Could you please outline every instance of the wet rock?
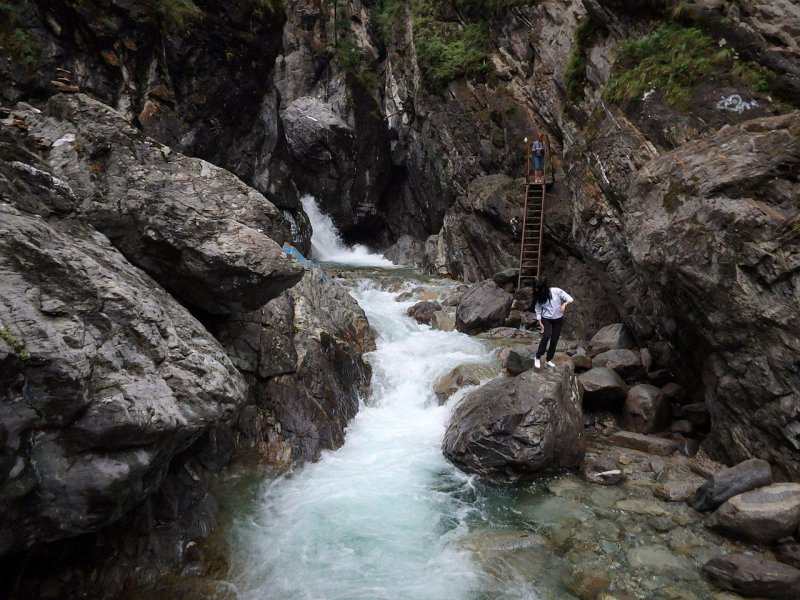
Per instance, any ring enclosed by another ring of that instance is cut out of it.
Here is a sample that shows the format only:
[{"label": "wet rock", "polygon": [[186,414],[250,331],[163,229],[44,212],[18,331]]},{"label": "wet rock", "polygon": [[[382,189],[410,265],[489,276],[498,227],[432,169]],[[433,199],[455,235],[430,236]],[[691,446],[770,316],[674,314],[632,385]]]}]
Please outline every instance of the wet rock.
[{"label": "wet rock", "polygon": [[800,524],[800,484],[786,483],[777,483],[732,497],[719,507],[710,517],[707,524],[711,529],[758,543],[772,543],[794,534]]},{"label": "wet rock", "polygon": [[55,175],[67,182],[77,198],[76,208],[80,218],[104,234],[129,261],[145,271],[185,303],[217,315],[256,309],[299,281],[303,269],[280,248],[284,242],[291,241],[290,226],[279,209],[232,174],[199,159],[186,157],[174,152],[164,155],[165,148],[140,133],[119,113],[85,95],[57,95],[51,98],[45,113],[30,111],[25,116],[31,122],[30,135],[64,141],[52,147],[46,158]]},{"label": "wet rock", "polygon": [[463,333],[475,334],[502,325],[509,314],[513,298],[509,293],[501,289],[491,280],[486,280],[470,288],[464,296],[459,305],[456,312],[456,329]]},{"label": "wet rock", "polygon": [[528,345],[524,346],[519,346],[511,347],[504,361],[503,366],[506,371],[512,375],[518,375],[530,369],[534,368],[534,362],[536,350],[533,346]]},{"label": "wet rock", "polygon": [[700,450],[700,442],[696,439],[684,437],[684,436],[678,433],[672,433],[672,437],[678,444],[678,449],[681,454],[687,457],[694,457]]},{"label": "wet rock", "polygon": [[589,343],[589,351],[590,355],[594,356],[612,349],[630,349],[635,347],[635,341],[627,328],[622,323],[615,323],[602,328],[592,337]]},{"label": "wet rock", "polygon": [[588,406],[599,408],[621,406],[625,399],[628,389],[626,384],[615,371],[602,367],[594,367],[588,371],[579,375],[578,378],[584,390],[584,399]]},{"label": "wet rock", "polygon": [[628,349],[620,348],[618,349],[611,349],[596,355],[592,360],[595,367],[603,367],[612,369],[627,381],[637,381],[645,378],[645,372],[638,352]]},{"label": "wet rock", "polygon": [[751,554],[735,553],[715,558],[703,565],[703,574],[718,587],[744,595],[781,600],[794,600],[800,596],[800,570],[785,564],[769,561],[762,557]]},{"label": "wet rock", "polygon": [[383,256],[395,264],[421,268],[424,264],[425,248],[423,243],[410,235],[406,234],[400,237],[397,242],[386,251]]},{"label": "wet rock", "polygon": [[478,474],[492,480],[514,480],[527,479],[561,468],[577,466],[583,458],[585,447],[585,437],[581,413],[581,393],[573,373],[565,366],[543,371],[528,371],[514,378],[499,378],[468,394],[456,407],[444,437],[443,448],[445,456],[465,472]]},{"label": "wet rock", "polygon": [[670,424],[670,431],[676,433],[686,434],[690,434],[694,432],[695,428],[694,424],[688,420],[678,420]]},{"label": "wet rock", "polygon": [[623,431],[619,431],[609,436],[609,441],[613,444],[657,455],[668,456],[674,453],[678,448],[678,444],[674,440],[661,438],[632,432]]},{"label": "wet rock", "polygon": [[649,546],[640,546],[627,551],[627,556],[630,566],[635,569],[642,568],[655,571],[665,571],[678,573],[683,572],[687,572],[691,570],[691,565],[684,559],[671,552],[666,546],[656,545]]},{"label": "wet rock", "polygon": [[422,324],[430,325],[432,321],[435,312],[441,310],[441,306],[438,302],[428,301],[422,301],[410,307],[407,311],[407,315],[413,318],[417,323]]},{"label": "wet rock", "polygon": [[656,497],[669,502],[684,502],[690,499],[695,493],[701,481],[691,479],[689,480],[670,480],[663,483],[656,484],[653,488],[653,492]]},{"label": "wet rock", "polygon": [[438,400],[440,405],[445,403],[454,393],[463,388],[469,386],[476,386],[480,384],[482,380],[487,379],[497,372],[484,364],[472,364],[460,365],[438,379],[434,383],[433,390]]},{"label": "wet rock", "polygon": [[750,459],[716,473],[698,489],[691,502],[692,507],[699,511],[706,511],[715,509],[731,498],[748,491],[771,484],[773,480],[771,467],[769,463],[760,459]]},{"label": "wet rock", "polygon": [[581,467],[580,472],[583,479],[590,483],[604,485],[615,485],[625,480],[625,474],[619,467],[614,459],[610,457],[601,457],[596,459],[585,460]]},{"label": "wet rock", "polygon": [[785,543],[787,544],[782,544],[777,548],[776,553],[777,558],[782,562],[796,568],[800,568],[800,543]]},{"label": "wet rock", "polygon": [[660,389],[648,384],[638,384],[628,389],[620,425],[627,430],[639,433],[652,433],[665,429],[669,421],[670,415],[670,408],[668,400]]},{"label": "wet rock", "polygon": [[455,330],[455,319],[454,314],[448,311],[443,311],[435,311],[432,316],[430,325],[433,330],[438,330],[448,332]]},{"label": "wet rock", "polygon": [[[241,370],[251,378],[250,395],[258,400],[259,407],[272,412],[282,426],[282,436],[290,443],[293,459],[316,459],[323,450],[342,446],[347,425],[358,411],[359,399],[367,394],[371,375],[371,368],[362,355],[375,349],[375,337],[364,312],[350,294],[348,288],[331,279],[322,270],[314,269],[305,274],[300,283],[257,311],[234,316],[216,325],[214,332]],[[247,440],[249,445],[257,445],[259,440]]]}]

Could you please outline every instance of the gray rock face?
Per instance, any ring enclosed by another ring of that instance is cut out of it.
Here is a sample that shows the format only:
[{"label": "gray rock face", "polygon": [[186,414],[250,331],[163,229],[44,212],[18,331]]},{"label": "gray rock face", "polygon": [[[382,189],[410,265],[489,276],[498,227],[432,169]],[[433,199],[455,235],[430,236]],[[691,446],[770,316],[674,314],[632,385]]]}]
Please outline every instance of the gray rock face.
[{"label": "gray rock face", "polygon": [[621,405],[625,398],[628,391],[627,385],[615,371],[607,368],[593,366],[593,368],[579,375],[578,379],[584,390],[584,398],[587,404],[596,407]]},{"label": "gray rock face", "polygon": [[384,257],[394,263],[394,264],[422,268],[425,264],[425,244],[408,234],[404,234],[399,238],[397,242],[384,253]]},{"label": "gray rock face", "polygon": [[123,116],[108,107],[83,95],[53,96],[45,114],[23,109],[22,113],[31,125],[29,135],[54,142],[45,159],[55,176],[68,183],[76,197],[74,207],[79,217],[107,236],[129,261],[141,268],[184,302],[216,315],[255,309],[296,283],[303,273],[299,265],[281,250],[281,243],[292,239],[289,226],[282,213],[264,197],[231,174],[204,161],[181,156],[141,135]]},{"label": "gray rock face", "polygon": [[503,365],[504,369],[511,375],[517,375],[535,367],[534,364],[536,348],[530,345],[524,346],[517,346],[510,348]]},{"label": "gray rock face", "polygon": [[455,330],[455,319],[454,314],[448,311],[441,310],[434,312],[431,321],[431,328],[434,330],[445,331],[447,332]]},{"label": "gray rock face", "polygon": [[[220,324],[214,332],[235,363],[246,375],[250,384],[250,395],[256,399],[257,406],[273,413],[281,425],[281,435],[291,443],[293,459],[315,459],[323,449],[336,449],[343,443],[345,427],[358,410],[358,399],[367,393],[371,371],[361,354],[375,349],[374,334],[363,311],[342,285],[328,279],[322,271],[316,269],[306,273],[299,284],[255,312],[233,316]],[[247,443],[258,446],[258,440],[251,439]]]},{"label": "gray rock face", "polygon": [[526,479],[564,468],[580,465],[585,449],[585,438],[582,417],[580,389],[571,370],[564,366],[544,371],[528,371],[514,378],[499,378],[468,394],[456,407],[443,439],[443,452],[447,458],[467,473],[475,473],[490,480],[511,481]]},{"label": "gray rock face", "polygon": [[0,441],[0,555],[44,542],[94,531],[117,520],[161,486],[173,458],[230,416],[244,401],[244,382],[216,341],[152,279],[126,261],[104,236],[77,220],[47,221],[0,203],[0,326],[19,344],[0,361]]},{"label": "gray rock face", "polygon": [[750,459],[715,474],[697,489],[691,503],[695,510],[706,511],[715,509],[729,499],[735,496],[757,488],[769,485],[773,482],[773,477],[770,463],[760,459]]},{"label": "gray rock face", "polygon": [[593,366],[610,368],[617,372],[622,378],[628,382],[640,381],[645,378],[645,370],[640,357],[639,353],[632,350],[619,348],[620,349],[611,349],[596,355],[592,361]]},{"label": "gray rock face", "polygon": [[417,323],[430,325],[435,313],[441,309],[439,302],[426,301],[422,301],[410,307],[407,311],[408,316],[412,317]]},{"label": "gray rock face", "polygon": [[800,524],[800,484],[786,483],[777,483],[732,497],[719,507],[709,518],[708,526],[718,531],[755,542],[768,544],[793,535]]},{"label": "gray rock face", "polygon": [[591,338],[589,345],[590,353],[594,356],[612,349],[629,349],[635,347],[635,341],[627,328],[622,323],[615,323],[602,328]]},{"label": "gray rock face", "polygon": [[793,600],[800,597],[800,570],[785,564],[769,561],[761,557],[750,554],[740,553],[716,557],[704,565],[703,574],[718,587],[747,596],[781,600]]},{"label": "gray rock face", "polygon": [[776,554],[779,561],[799,569],[800,567],[800,543],[789,543],[785,544],[781,544],[778,548]]},{"label": "gray rock face", "polygon": [[670,415],[670,408],[669,401],[660,389],[648,384],[639,384],[630,388],[627,394],[621,421],[621,426],[630,431],[641,433],[651,433],[664,430],[668,426]]},{"label": "gray rock face", "polygon": [[482,332],[502,325],[509,313],[513,299],[512,295],[499,288],[492,280],[487,280],[471,287],[463,297],[456,310],[456,329],[461,332],[473,334]]},{"label": "gray rock face", "polygon": [[613,434],[609,437],[609,441],[613,444],[653,454],[668,456],[678,450],[679,444],[675,440],[646,435],[633,432],[619,431]]}]

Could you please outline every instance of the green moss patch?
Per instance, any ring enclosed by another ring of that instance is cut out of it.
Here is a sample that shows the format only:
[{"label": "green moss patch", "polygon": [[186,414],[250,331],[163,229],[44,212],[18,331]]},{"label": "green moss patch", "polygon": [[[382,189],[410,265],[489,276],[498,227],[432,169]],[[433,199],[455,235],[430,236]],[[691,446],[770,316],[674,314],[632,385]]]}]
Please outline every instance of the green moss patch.
[{"label": "green moss patch", "polygon": [[590,15],[580,21],[575,33],[570,59],[565,72],[566,99],[571,102],[576,102],[582,99],[587,81],[586,71],[587,63],[587,52],[598,36],[603,35],[607,32],[606,26]]},{"label": "green moss patch", "polygon": [[766,91],[769,86],[769,71],[757,64],[738,60],[730,49],[721,47],[709,36],[698,28],[686,28],[666,23],[644,38],[627,40],[621,44],[611,77],[606,87],[605,94],[608,100],[621,103],[640,98],[651,89],[659,91],[667,104],[680,108],[688,107],[692,89],[697,85],[726,73],[732,74],[753,90]]},{"label": "green moss patch", "polygon": [[17,339],[13,334],[4,328],[0,328],[0,339],[2,339],[17,356],[23,360],[30,358],[30,353],[25,348],[25,344]]}]

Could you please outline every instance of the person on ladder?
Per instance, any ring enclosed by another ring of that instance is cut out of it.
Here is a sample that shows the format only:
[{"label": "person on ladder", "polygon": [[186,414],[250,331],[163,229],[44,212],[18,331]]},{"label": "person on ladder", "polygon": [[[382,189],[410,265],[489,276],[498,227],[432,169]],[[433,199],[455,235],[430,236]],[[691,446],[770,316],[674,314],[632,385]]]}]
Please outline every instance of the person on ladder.
[{"label": "person on ladder", "polygon": [[532,153],[534,164],[534,183],[540,184],[544,182],[544,167],[547,151],[544,133],[539,131],[537,139],[532,143]]},{"label": "person on ladder", "polygon": [[540,359],[546,352],[547,366],[552,367],[557,366],[552,362],[559,339],[563,323],[564,312],[574,299],[562,289],[555,287],[549,287],[545,276],[539,276],[536,280],[533,292],[533,307],[542,337],[535,356],[534,366],[537,370],[541,367]]}]

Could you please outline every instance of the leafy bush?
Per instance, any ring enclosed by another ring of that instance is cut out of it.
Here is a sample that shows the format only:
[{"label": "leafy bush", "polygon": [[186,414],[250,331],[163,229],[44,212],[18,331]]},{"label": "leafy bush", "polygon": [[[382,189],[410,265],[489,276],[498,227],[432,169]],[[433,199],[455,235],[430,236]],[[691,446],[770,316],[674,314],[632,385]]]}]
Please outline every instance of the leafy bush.
[{"label": "leafy bush", "polygon": [[587,79],[586,75],[587,59],[586,53],[588,49],[598,36],[606,31],[606,26],[590,15],[580,21],[576,30],[570,59],[565,72],[565,82],[567,99],[572,102],[576,102],[582,98]]},{"label": "leafy bush", "polygon": [[4,50],[12,57],[26,64],[29,68],[34,69],[38,66],[38,60],[40,48],[40,44],[23,29],[19,13],[19,8],[6,2],[0,2],[0,49]]},{"label": "leafy bush", "polygon": [[641,39],[629,39],[621,44],[613,72],[606,89],[606,96],[610,101],[624,102],[639,98],[652,88],[660,91],[665,101],[672,106],[685,106],[688,102],[693,87],[722,73],[732,73],[751,88],[762,91],[767,89],[769,71],[753,63],[739,61],[730,49],[719,47],[712,38],[697,28],[684,28],[669,23],[660,27],[650,35]]},{"label": "leafy bush", "polygon": [[488,25],[482,22],[472,23],[462,26],[456,23],[438,21],[428,17],[415,18],[414,31],[414,39],[419,67],[426,86],[432,91],[439,91],[445,87],[447,83],[459,77],[477,75],[488,71],[486,47],[488,43]]}]

